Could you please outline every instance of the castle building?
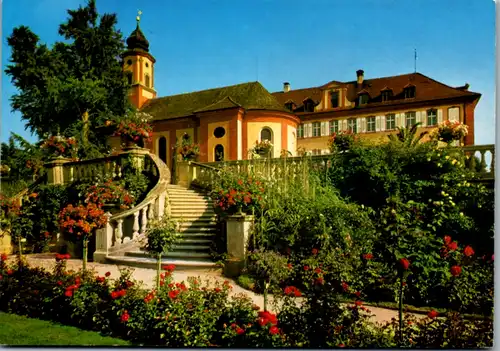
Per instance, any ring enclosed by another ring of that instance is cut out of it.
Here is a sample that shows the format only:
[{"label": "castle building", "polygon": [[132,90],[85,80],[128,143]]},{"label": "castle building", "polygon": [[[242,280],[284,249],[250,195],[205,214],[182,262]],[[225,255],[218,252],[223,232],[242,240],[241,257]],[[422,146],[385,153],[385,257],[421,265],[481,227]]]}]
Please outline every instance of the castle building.
[{"label": "castle building", "polygon": [[156,61],[149,51],[149,43],[139,26],[139,20],[136,28],[127,39],[127,49],[122,55],[124,71],[131,86],[129,96],[133,106],[153,116],[154,139],[148,147],[171,167],[175,153],[175,142],[187,133],[200,147],[199,162],[248,159],[249,151],[257,141],[270,140],[273,145],[272,156],[278,158],[283,149],[296,156],[298,146],[314,154],[328,153],[327,141],[333,133],[349,129],[365,138],[380,142],[388,140],[387,135],[395,132],[398,127],[422,123],[420,130],[428,130],[445,120],[460,121],[468,125],[469,134],[463,141],[464,145],[474,144],[474,109],[482,95],[468,91],[468,83],[461,87],[451,87],[418,73],[371,79],[366,79],[362,70],[356,72],[356,80],[348,82],[331,81],[321,86],[311,88],[292,90],[289,83],[284,83],[283,91],[270,93],[258,81],[159,98],[155,89],[154,66]]}]

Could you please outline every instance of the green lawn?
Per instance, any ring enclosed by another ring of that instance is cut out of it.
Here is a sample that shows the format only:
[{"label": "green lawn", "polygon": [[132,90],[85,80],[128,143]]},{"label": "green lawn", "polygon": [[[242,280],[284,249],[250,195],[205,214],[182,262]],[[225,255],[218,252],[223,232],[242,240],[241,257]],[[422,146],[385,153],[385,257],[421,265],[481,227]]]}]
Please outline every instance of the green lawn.
[{"label": "green lawn", "polygon": [[12,345],[33,346],[38,345],[42,346],[61,345],[70,345],[87,346],[94,345],[98,346],[127,345],[132,345],[124,340],[101,336],[99,333],[86,331],[73,327],[59,325],[52,322],[29,318],[7,313],[0,312],[0,345]]}]

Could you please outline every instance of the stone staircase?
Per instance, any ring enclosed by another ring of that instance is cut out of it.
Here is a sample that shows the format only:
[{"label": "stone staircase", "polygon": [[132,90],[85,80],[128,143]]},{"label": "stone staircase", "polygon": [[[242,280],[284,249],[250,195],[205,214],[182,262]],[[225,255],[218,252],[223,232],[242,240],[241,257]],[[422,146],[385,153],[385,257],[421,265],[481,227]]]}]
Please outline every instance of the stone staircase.
[{"label": "stone staircase", "polygon": [[[212,261],[210,253],[210,248],[213,241],[218,232],[216,218],[211,200],[206,194],[176,185],[168,185],[167,189],[169,204],[171,211],[171,217],[180,222],[180,239],[168,253],[162,256],[162,260],[164,264],[175,264],[178,270],[214,270],[218,269],[217,265]],[[147,255],[144,251],[137,248],[132,250],[124,252],[124,255],[120,257],[107,257],[112,261],[131,266],[152,268],[156,268],[156,260]]]}]

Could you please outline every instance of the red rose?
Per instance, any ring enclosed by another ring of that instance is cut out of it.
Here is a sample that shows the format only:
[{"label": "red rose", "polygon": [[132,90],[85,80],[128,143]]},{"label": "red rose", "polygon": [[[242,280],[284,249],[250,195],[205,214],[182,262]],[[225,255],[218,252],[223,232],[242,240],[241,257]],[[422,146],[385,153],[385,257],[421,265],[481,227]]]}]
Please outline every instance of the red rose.
[{"label": "red rose", "polygon": [[343,344],[339,344],[338,346],[339,348],[343,348],[346,346]]},{"label": "red rose", "polygon": [[126,281],[126,286],[130,288],[130,287],[134,285],[134,283],[130,281]]},{"label": "red rose", "polygon": [[368,254],[363,254],[363,258],[366,260],[370,260],[373,259],[373,255],[370,253],[366,253]]},{"label": "red rose", "polygon": [[292,264],[288,263],[287,265],[288,269],[292,269]]},{"label": "red rose", "polygon": [[8,269],[10,270],[7,270],[7,275],[10,275],[8,276],[13,275],[14,271],[12,269]]},{"label": "red rose", "polygon": [[322,273],[320,272],[322,272],[320,268],[316,268],[315,271],[315,273],[320,274]]},{"label": "red rose", "polygon": [[408,269],[410,265],[410,261],[405,258],[401,258],[399,261],[400,265],[403,269],[404,270],[408,270]]},{"label": "red rose", "polygon": [[122,289],[123,290],[118,291],[118,293],[120,297],[124,297],[126,294],[126,290]]},{"label": "red rose", "polygon": [[461,273],[462,268],[460,266],[456,265],[450,268],[450,273],[454,276],[459,276]]},{"label": "red rose", "polygon": [[295,287],[293,286],[289,286],[284,289],[284,291],[285,295],[299,297],[301,296],[301,292]]},{"label": "red rose", "polygon": [[170,272],[175,270],[176,266],[174,264],[171,264],[163,266],[163,269],[166,271],[170,271]]},{"label": "red rose", "polygon": [[271,335],[275,335],[279,333],[280,331],[278,327],[273,325],[269,330],[269,332]]},{"label": "red rose", "polygon": [[243,331],[245,330],[239,327],[236,328],[236,332],[239,336],[240,335],[244,334],[245,331]]},{"label": "red rose", "polygon": [[450,236],[444,236],[444,241],[445,245],[449,245],[450,244],[452,239],[451,238]]},{"label": "red rose", "polygon": [[354,293],[357,297],[360,297],[361,296],[361,292],[358,291]]},{"label": "red rose", "polygon": [[108,271],[108,272],[105,273],[105,276],[108,277],[112,274]]},{"label": "red rose", "polygon": [[458,246],[457,242],[455,241],[456,242],[451,242],[448,246],[447,245],[448,249],[452,251],[457,250]]},{"label": "red rose", "polygon": [[464,250],[464,255],[468,257],[472,256],[475,253],[471,246],[466,246]]},{"label": "red rose", "polygon": [[105,281],[105,277],[99,277],[99,275],[96,279],[97,282],[100,283],[104,282]]},{"label": "red rose", "polygon": [[180,293],[180,290],[173,290],[169,292],[169,296],[171,299],[175,299]]},{"label": "red rose", "polygon": [[432,310],[428,313],[428,317],[432,319],[436,318],[438,316],[438,312],[434,311],[436,310]]},{"label": "red rose", "polygon": [[119,295],[117,291],[113,291],[112,293],[111,291],[111,297],[112,299],[116,299],[120,296]]},{"label": "red rose", "polygon": [[342,282],[342,288],[346,293],[349,289],[349,285],[345,282]]},{"label": "red rose", "polygon": [[312,250],[312,254],[315,255],[319,254],[318,253],[318,249],[314,248]]},{"label": "red rose", "polygon": [[309,266],[305,265],[304,267],[304,271],[308,271],[309,270]]},{"label": "red rose", "polygon": [[276,325],[278,322],[276,315],[272,314],[268,311],[262,311],[258,313],[259,318],[258,319],[258,323],[262,326],[269,324],[274,325]]},{"label": "red rose", "polygon": [[121,321],[123,322],[127,322],[129,320],[130,316],[127,311],[123,311],[125,312],[121,315]]},{"label": "red rose", "polygon": [[360,300],[356,300],[355,303],[356,306],[361,306],[362,305],[362,301]]},{"label": "red rose", "polygon": [[320,277],[316,279],[315,282],[316,285],[323,285],[324,283],[324,279],[321,277]]},{"label": "red rose", "polygon": [[74,294],[73,293],[71,290],[66,290],[65,292],[65,296],[70,297]]},{"label": "red rose", "polygon": [[1,262],[2,261],[7,261],[8,257],[7,254],[3,253],[0,255]]},{"label": "red rose", "polygon": [[220,288],[217,287],[214,289],[216,293],[218,293],[222,291]]}]

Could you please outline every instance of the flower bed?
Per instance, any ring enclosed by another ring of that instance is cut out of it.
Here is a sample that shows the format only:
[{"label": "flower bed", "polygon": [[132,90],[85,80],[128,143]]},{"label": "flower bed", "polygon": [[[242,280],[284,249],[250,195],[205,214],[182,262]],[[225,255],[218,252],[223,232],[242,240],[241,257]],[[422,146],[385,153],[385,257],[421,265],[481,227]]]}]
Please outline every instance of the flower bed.
[{"label": "flower bed", "polygon": [[[168,265],[164,267],[159,289],[146,290],[131,278],[130,271],[122,270],[120,278],[115,281],[109,279],[109,274],[98,276],[91,272],[66,272],[67,255],[59,255],[53,272],[28,267],[25,263],[20,270],[17,266],[7,266],[5,256],[0,257],[0,310],[58,322],[100,332],[105,335],[131,340],[134,344],[174,347],[249,347],[325,347],[394,347],[400,345],[418,347],[487,347],[492,345],[492,321],[466,321],[459,315],[440,316],[434,312],[429,314],[428,318],[418,321],[407,318],[404,325],[404,337],[402,341],[395,337],[396,323],[390,323],[381,327],[369,323],[366,315],[369,311],[358,298],[355,304],[343,307],[339,302],[331,284],[327,280],[304,291],[292,286],[285,287],[282,296],[282,307],[277,314],[261,310],[245,297],[238,296],[228,297],[232,287],[226,282],[213,285],[202,283],[200,278],[189,278],[187,282],[172,282],[171,275],[176,266]],[[296,304],[295,298],[300,295],[304,299],[301,307]]]}]

